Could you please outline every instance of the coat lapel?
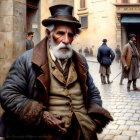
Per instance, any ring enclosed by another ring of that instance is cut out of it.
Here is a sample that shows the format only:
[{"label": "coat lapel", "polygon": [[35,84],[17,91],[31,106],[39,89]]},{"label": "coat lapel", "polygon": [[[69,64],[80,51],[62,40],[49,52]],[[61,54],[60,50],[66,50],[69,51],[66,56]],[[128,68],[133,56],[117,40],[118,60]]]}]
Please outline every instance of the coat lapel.
[{"label": "coat lapel", "polygon": [[69,72],[66,85],[68,86],[69,85],[77,80],[77,75],[76,70],[75,70],[73,61],[72,60],[69,68]]},{"label": "coat lapel", "polygon": [[37,77],[37,79],[41,82],[44,87],[47,94],[47,99],[48,97],[48,93],[50,85],[49,69],[48,61],[47,50],[47,38],[44,38],[40,43],[35,46],[33,50],[32,63],[38,66],[39,68],[40,70],[41,68],[41,72]]},{"label": "coat lapel", "polygon": [[87,69],[84,65],[85,62],[83,60],[74,50],[73,59],[74,64],[75,62],[75,67],[77,71],[78,76],[80,81],[82,90],[84,91],[84,96],[83,94],[84,98],[84,99],[86,107],[87,107],[88,96],[87,93],[88,88],[86,84],[87,76]]}]

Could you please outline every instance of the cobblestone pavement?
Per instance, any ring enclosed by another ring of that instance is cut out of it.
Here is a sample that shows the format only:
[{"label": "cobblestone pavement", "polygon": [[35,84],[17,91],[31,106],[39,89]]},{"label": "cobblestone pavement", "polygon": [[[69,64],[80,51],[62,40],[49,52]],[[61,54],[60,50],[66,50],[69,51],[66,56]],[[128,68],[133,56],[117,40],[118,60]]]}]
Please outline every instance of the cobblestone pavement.
[{"label": "cobblestone pavement", "polygon": [[[119,85],[121,74],[114,80],[112,84],[108,84],[102,85],[101,82],[99,72],[98,74],[99,68],[99,62],[98,64],[96,58],[92,57],[87,57],[90,72],[94,80],[95,84],[99,89],[101,93],[101,97],[103,101],[103,107],[109,110],[114,119],[114,121],[109,124],[104,130],[101,134],[98,135],[98,139],[101,140],[140,140],[140,91],[136,91],[130,90],[132,91],[128,93],[126,89],[127,79],[123,79],[123,85]],[[111,67],[112,75],[111,73],[110,80],[112,80],[120,71],[121,73],[121,68],[119,64],[118,63],[114,61]],[[140,87],[140,81],[138,78],[137,82],[137,86]],[[90,62],[93,61],[95,62]]]}]

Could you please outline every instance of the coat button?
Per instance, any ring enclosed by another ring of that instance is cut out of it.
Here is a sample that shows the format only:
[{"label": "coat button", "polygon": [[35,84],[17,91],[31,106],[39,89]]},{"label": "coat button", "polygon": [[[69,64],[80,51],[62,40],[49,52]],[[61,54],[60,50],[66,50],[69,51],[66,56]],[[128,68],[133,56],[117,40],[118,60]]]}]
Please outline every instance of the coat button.
[{"label": "coat button", "polygon": [[66,102],[66,105],[70,105],[70,103],[68,102]]}]

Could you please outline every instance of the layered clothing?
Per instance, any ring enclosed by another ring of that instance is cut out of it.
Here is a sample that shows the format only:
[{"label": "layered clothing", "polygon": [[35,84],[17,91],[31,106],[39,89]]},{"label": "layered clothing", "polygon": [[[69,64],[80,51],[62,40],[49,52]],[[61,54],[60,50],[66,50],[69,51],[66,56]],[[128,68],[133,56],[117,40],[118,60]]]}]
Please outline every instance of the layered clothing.
[{"label": "layered clothing", "polygon": [[[22,55],[17,58],[13,64],[3,85],[0,91],[0,98],[1,104],[5,112],[2,116],[0,120],[0,137],[12,136],[17,138],[18,136],[27,139],[29,135],[33,138],[42,139],[47,138],[47,133],[50,129],[44,124],[41,116],[41,112],[45,110],[50,111],[49,104],[51,104],[49,101],[51,91],[53,84],[51,84],[51,78],[49,64],[47,44],[47,38],[45,38],[36,46],[31,50],[27,51]],[[74,50],[73,54],[72,59],[74,63],[74,68],[77,74],[78,81],[79,81],[82,93],[83,101],[85,107],[88,115],[93,120],[95,129],[93,133],[101,132],[103,127],[105,127],[107,123],[111,120],[113,120],[109,112],[102,107],[102,102],[99,91],[95,85],[91,76],[88,69],[88,65],[85,58],[81,55],[77,54]],[[75,77],[74,78],[68,81],[72,81]],[[64,88],[66,87],[62,84]]]},{"label": "layered clothing", "polygon": [[111,48],[109,48],[106,44],[102,44],[98,49],[97,59],[100,64],[100,68],[99,73],[103,74],[104,75],[109,75],[111,73],[110,66],[115,57],[115,55]]},{"label": "layered clothing", "polygon": [[[122,63],[122,68],[123,76],[124,78],[128,78],[128,80],[136,79],[139,78],[139,62],[140,64],[139,59],[139,54],[135,45],[132,41],[128,41],[130,42],[128,43],[124,46],[121,59]],[[128,70],[125,70],[126,65],[128,68]]]}]

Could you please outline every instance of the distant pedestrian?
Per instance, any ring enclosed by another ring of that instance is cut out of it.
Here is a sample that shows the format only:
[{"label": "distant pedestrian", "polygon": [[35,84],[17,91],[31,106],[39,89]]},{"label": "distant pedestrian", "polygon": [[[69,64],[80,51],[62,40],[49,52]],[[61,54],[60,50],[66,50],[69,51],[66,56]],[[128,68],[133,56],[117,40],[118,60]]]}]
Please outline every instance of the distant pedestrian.
[{"label": "distant pedestrian", "polygon": [[120,45],[117,45],[117,48],[115,49],[116,55],[116,60],[119,64],[121,58],[121,54]]},{"label": "distant pedestrian", "polygon": [[129,37],[129,42],[123,47],[122,58],[121,56],[122,64],[123,68],[122,66],[123,76],[126,78],[128,78],[127,89],[128,92],[130,92],[130,89],[131,83],[133,80],[133,89],[135,90],[139,90],[136,85],[136,81],[139,77],[140,73],[139,75],[139,55],[138,51],[136,47],[136,35],[134,34],[130,34]]},{"label": "distant pedestrian", "polygon": [[89,56],[89,51],[87,46],[84,50],[85,57],[88,56]]},{"label": "distant pedestrian", "polygon": [[103,43],[98,49],[97,59],[100,64],[100,68],[99,72],[101,75],[101,80],[102,84],[106,84],[106,80],[105,76],[107,76],[107,81],[109,85],[111,83],[109,79],[110,73],[111,73],[110,66],[111,65],[113,60],[114,60],[115,56],[115,55],[111,48],[108,47],[106,43],[107,43],[107,39],[103,39]]},{"label": "distant pedestrian", "polygon": [[93,56],[93,50],[94,49],[90,48],[89,55],[92,56]]},{"label": "distant pedestrian", "polygon": [[28,32],[26,40],[26,50],[29,50],[33,48],[34,46],[34,42],[31,40],[33,40],[33,36],[34,32],[30,31],[32,32]]},{"label": "distant pedestrian", "polygon": [[82,48],[81,48],[78,50],[81,55],[82,53]]}]

